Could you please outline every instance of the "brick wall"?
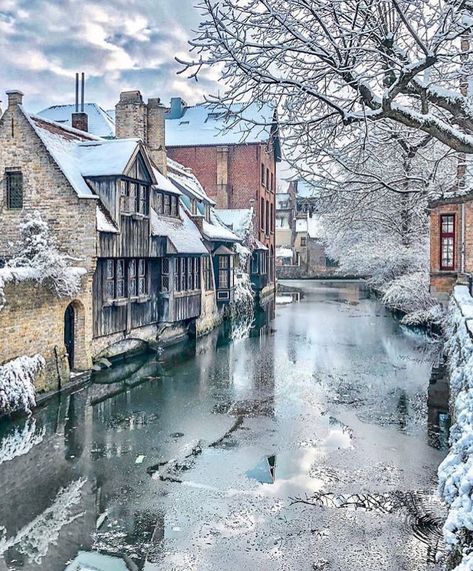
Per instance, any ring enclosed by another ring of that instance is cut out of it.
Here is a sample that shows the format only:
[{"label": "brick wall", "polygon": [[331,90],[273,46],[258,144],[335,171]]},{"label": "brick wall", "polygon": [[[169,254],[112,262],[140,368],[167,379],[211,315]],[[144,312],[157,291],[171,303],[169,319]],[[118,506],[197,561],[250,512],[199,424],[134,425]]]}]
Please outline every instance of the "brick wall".
[{"label": "brick wall", "polygon": [[[240,145],[218,146],[168,147],[167,152],[170,158],[192,169],[208,194],[217,202],[217,206],[221,208],[245,208],[254,207],[256,214],[255,229],[257,238],[275,253],[275,194],[274,190],[276,183],[276,164],[272,147],[265,144],[238,144]],[[272,233],[261,227],[261,199],[263,199],[265,208],[272,209]],[[261,176],[262,165],[268,169],[270,181],[273,177],[273,189],[269,189],[262,183]]]}]

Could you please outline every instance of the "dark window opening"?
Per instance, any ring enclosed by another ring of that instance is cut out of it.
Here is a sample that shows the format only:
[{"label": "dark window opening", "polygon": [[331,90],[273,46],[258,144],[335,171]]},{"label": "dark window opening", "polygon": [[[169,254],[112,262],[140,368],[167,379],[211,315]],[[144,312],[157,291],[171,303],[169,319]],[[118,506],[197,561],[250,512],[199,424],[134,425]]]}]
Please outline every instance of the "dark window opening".
[{"label": "dark window opening", "polygon": [[105,269],[105,297],[108,301],[121,299],[134,298],[148,294],[148,272],[147,261],[144,259],[107,259]]},{"label": "dark window opening", "polygon": [[8,209],[19,209],[23,208],[23,176],[21,172],[18,171],[12,172],[6,172],[6,200]]}]

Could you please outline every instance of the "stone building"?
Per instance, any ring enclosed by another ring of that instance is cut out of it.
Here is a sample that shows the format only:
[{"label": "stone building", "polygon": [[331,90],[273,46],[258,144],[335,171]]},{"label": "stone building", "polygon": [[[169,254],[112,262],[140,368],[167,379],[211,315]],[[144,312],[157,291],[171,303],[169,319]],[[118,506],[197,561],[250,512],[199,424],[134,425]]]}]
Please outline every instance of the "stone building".
[{"label": "stone building", "polygon": [[[0,328],[4,342],[0,347],[0,365],[21,356],[42,355],[46,361],[45,377],[36,381],[39,389],[56,389],[69,380],[69,372],[88,369],[96,358],[113,356],[158,340],[165,342],[196,331],[196,323],[206,311],[208,292],[218,296],[214,275],[226,273],[226,300],[217,300],[217,305],[231,300],[233,288],[233,252],[225,252],[222,268],[216,268],[198,222],[182,200],[183,192],[156,167],[167,170],[164,136],[164,114],[158,100],[140,104],[136,92],[123,93],[117,108],[118,133],[127,138],[103,139],[75,127],[88,128],[88,115],[84,112],[72,114],[72,128],[25,112],[20,91],[8,92],[8,107],[0,120],[0,217],[3,225],[0,240],[0,260],[7,261],[10,256],[10,244],[20,241],[19,229],[27,214],[43,218],[56,239],[58,249],[80,266],[81,288],[74,297],[59,297],[37,282],[36,276],[24,275],[21,270],[0,269]],[[240,240],[226,228],[228,243]],[[139,135],[142,139],[127,136]]]},{"label": "stone building", "polygon": [[[276,168],[281,156],[276,113],[269,106],[261,107],[256,104],[245,106],[244,115],[248,122],[246,125],[232,126],[227,114],[222,110],[210,109],[204,105],[187,106],[181,98],[172,98],[170,110],[166,117],[166,147],[170,158],[192,169],[206,191],[220,209],[244,209],[253,208],[256,213],[258,222],[255,237],[269,249],[268,270],[269,282],[267,290],[272,292],[275,276],[275,218]],[[263,123],[272,127],[262,127]]]}]

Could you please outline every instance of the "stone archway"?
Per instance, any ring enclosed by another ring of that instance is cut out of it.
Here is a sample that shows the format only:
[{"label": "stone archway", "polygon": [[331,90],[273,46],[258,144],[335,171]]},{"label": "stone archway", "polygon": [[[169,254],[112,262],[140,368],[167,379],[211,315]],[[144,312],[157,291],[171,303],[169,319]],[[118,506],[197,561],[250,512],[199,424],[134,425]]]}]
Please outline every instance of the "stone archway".
[{"label": "stone archway", "polygon": [[83,370],[87,369],[87,359],[85,347],[85,312],[83,304],[78,300],[73,300],[66,308],[64,314],[64,344],[69,363],[69,369],[72,371]]}]

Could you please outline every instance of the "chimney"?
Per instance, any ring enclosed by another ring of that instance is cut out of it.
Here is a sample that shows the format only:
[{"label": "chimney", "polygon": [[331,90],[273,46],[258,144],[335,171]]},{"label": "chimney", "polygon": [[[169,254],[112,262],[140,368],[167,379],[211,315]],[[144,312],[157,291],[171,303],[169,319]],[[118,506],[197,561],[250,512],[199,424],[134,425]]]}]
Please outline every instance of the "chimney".
[{"label": "chimney", "polygon": [[187,107],[187,103],[180,97],[171,97],[171,103],[170,110],[168,116],[169,119],[181,119],[184,114],[185,108]]},{"label": "chimney", "polygon": [[80,74],[76,73],[76,80],[75,93],[76,97],[75,102],[75,111],[72,115],[72,127],[81,131],[88,132],[88,116],[84,109],[85,78],[84,72],[82,73],[81,80],[81,99],[80,112],[79,109],[79,75]]},{"label": "chimney", "polygon": [[115,122],[116,126],[116,138],[139,138],[146,144],[147,124],[147,110],[141,94],[139,90],[121,92],[120,99],[115,108],[116,110]]},{"label": "chimney", "polygon": [[161,103],[159,98],[148,99],[147,110],[147,133],[146,142],[149,153],[152,160],[163,175],[167,176],[167,156],[165,144],[165,116],[167,109]]},{"label": "chimney", "polygon": [[14,107],[18,105],[22,105],[23,101],[23,92],[22,92],[18,90],[11,90],[6,92],[6,93],[8,97],[8,108],[10,108]]}]

